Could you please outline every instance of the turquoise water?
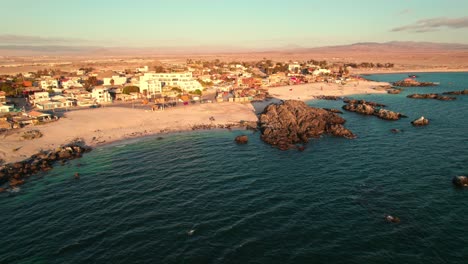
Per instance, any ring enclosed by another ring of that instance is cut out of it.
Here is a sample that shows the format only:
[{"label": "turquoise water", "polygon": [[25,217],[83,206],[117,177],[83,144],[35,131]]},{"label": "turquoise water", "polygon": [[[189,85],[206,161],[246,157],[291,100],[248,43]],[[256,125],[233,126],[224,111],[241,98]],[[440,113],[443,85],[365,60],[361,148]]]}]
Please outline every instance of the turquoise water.
[{"label": "turquoise water", "polygon": [[[468,73],[418,74],[420,80],[440,82],[441,86],[426,88],[407,88],[401,95],[365,95],[353,97],[388,104],[388,109],[406,114],[409,118],[396,121],[386,121],[353,113],[343,113],[347,126],[359,137],[353,140],[329,137],[311,141],[304,152],[277,150],[261,142],[258,133],[242,131],[213,131],[175,134],[158,141],[156,137],[121,142],[94,150],[80,159],[55,168],[47,174],[34,176],[16,193],[0,193],[0,263],[399,263],[468,263],[468,190],[455,189],[450,182],[453,175],[468,175],[468,96],[458,96],[457,101],[416,100],[406,98],[406,94],[461,90],[468,88]],[[426,127],[412,127],[409,122],[423,115],[432,122]],[[367,78],[385,81],[396,81],[408,75],[374,75]],[[312,101],[312,106],[340,108],[343,103],[332,101]],[[247,133],[250,139],[248,145],[235,145],[234,136]],[[402,219],[400,224],[387,223],[383,217],[389,213]],[[391,128],[401,129],[403,133],[391,134]],[[81,173],[81,180],[72,179],[75,172]]]}]

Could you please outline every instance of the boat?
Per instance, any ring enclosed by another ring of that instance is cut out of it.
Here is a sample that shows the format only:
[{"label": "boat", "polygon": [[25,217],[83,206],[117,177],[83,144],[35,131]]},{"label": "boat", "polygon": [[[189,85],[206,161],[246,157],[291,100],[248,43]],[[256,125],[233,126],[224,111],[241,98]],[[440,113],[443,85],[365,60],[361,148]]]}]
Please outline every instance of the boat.
[{"label": "boat", "polygon": [[408,77],[413,78],[417,78],[419,76],[415,75],[408,75]]}]

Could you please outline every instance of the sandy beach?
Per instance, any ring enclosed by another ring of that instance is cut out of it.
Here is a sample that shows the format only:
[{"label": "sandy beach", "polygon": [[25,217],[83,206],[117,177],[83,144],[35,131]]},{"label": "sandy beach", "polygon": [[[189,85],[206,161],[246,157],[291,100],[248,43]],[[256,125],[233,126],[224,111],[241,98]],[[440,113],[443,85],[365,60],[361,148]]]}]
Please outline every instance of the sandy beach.
[{"label": "sandy beach", "polygon": [[[155,111],[118,107],[107,107],[66,112],[64,116],[55,122],[37,126],[28,126],[24,128],[7,132],[0,135],[0,158],[7,163],[23,160],[42,150],[51,150],[68,143],[78,138],[83,139],[86,144],[94,147],[125,139],[157,134],[191,130],[194,125],[214,125],[236,123],[242,120],[249,121],[257,121],[257,114],[263,110],[266,105],[287,99],[310,100],[319,95],[328,95],[343,96],[355,94],[378,93],[386,93],[377,87],[388,84],[368,81],[360,81],[343,85],[336,84],[318,83],[270,88],[270,94],[275,98],[268,101],[244,104],[236,103],[223,103],[201,104],[171,108],[161,111]],[[31,140],[25,140],[20,137],[25,131],[39,129],[44,137]],[[214,121],[209,119],[214,116]]]}]

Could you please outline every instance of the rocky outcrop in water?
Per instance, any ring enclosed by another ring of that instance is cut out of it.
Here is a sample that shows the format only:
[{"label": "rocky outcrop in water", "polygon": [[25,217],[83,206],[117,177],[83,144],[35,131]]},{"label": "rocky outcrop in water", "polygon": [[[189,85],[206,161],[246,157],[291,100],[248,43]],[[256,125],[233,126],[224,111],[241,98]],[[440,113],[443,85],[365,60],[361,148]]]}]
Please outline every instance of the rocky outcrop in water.
[{"label": "rocky outcrop in water", "polygon": [[401,93],[401,89],[400,89],[390,88],[392,89],[387,89],[387,93],[390,94],[397,94]]},{"label": "rocky outcrop in water", "polygon": [[240,135],[235,137],[235,142],[238,144],[247,144],[248,142],[248,136],[246,135]]},{"label": "rocky outcrop in water", "polygon": [[455,186],[460,187],[468,187],[468,177],[466,176],[455,176],[452,180],[452,182]]},{"label": "rocky outcrop in water", "polygon": [[429,120],[425,118],[422,115],[421,117],[411,122],[412,125],[415,126],[425,126],[429,124]]},{"label": "rocky outcrop in water", "polygon": [[81,157],[86,152],[88,152],[92,149],[79,142],[75,142],[52,151],[46,151],[38,153],[23,161],[4,165],[0,167],[0,186],[8,182],[9,188],[13,188],[24,183],[24,179],[27,177],[42,171],[47,171],[52,169],[54,163],[58,161],[65,162],[65,161]]},{"label": "rocky outcrop in water", "polygon": [[342,100],[347,104],[364,104],[375,107],[385,107],[386,105],[375,102],[368,101],[364,100],[350,99],[344,99],[346,100]]},{"label": "rocky outcrop in water", "polygon": [[373,115],[385,120],[398,120],[402,117],[406,117],[405,115],[385,109],[379,107],[385,106],[384,105],[376,103],[371,102],[367,102],[363,100],[351,100],[346,104],[342,108],[347,111],[354,112],[365,115]]},{"label": "rocky outcrop in water", "polygon": [[407,96],[407,98],[418,99],[432,99],[444,101],[456,100],[456,98],[455,97],[445,96],[437,94],[432,93],[430,94],[412,94]]},{"label": "rocky outcrop in water", "polygon": [[456,91],[445,92],[442,94],[451,95],[468,95],[468,89],[464,89],[466,90]]},{"label": "rocky outcrop in water", "polygon": [[394,86],[405,87],[424,87],[435,86],[438,84],[431,82],[419,82],[415,80],[411,79],[404,79],[406,80],[398,81],[393,83]]},{"label": "rocky outcrop in water", "polygon": [[293,100],[288,100],[277,104],[271,104],[266,107],[260,116],[259,121],[261,134],[261,139],[267,143],[277,147],[282,150],[286,150],[292,148],[296,148],[295,144],[307,143],[310,138],[317,138],[324,134],[328,134],[348,138],[355,138],[354,134],[343,126],[346,120],[334,113],[318,108],[311,107],[301,101]]},{"label": "rocky outcrop in water", "polygon": [[343,112],[338,109],[330,108],[322,108],[325,110],[330,112],[339,114],[343,114]]}]

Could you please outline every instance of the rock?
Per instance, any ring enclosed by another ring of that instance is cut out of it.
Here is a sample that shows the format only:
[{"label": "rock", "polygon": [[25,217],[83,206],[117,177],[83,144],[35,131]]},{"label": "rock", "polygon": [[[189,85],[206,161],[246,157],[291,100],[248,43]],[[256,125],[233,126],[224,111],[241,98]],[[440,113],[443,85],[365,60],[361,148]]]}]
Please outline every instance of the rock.
[{"label": "rock", "polygon": [[460,187],[468,187],[468,177],[466,176],[455,176],[454,178],[453,176],[452,182],[455,186]]},{"label": "rock", "polygon": [[240,136],[236,136],[235,141],[238,144],[244,144],[248,143],[248,136],[246,135],[238,135]]},{"label": "rock", "polygon": [[456,99],[457,98],[448,96],[444,96],[437,94],[433,94],[434,93],[430,94],[412,94],[407,96],[407,98],[418,99],[433,99],[445,101],[456,100]]},{"label": "rock", "polygon": [[390,216],[392,215],[387,215],[386,214],[385,219],[387,222],[396,223],[400,223],[400,219],[398,217]]},{"label": "rock", "polygon": [[377,108],[377,109],[373,106],[366,103],[365,102],[361,104],[359,103],[352,103],[352,102],[342,107],[345,110],[365,115],[373,115],[386,120],[398,120],[402,117],[406,117],[405,115],[385,109],[381,108]]},{"label": "rock", "polygon": [[394,86],[405,87],[422,87],[435,86],[438,84],[431,82],[419,82],[413,79],[409,79],[409,78],[402,81],[398,81],[393,83]]},{"label": "rock", "polygon": [[7,190],[4,188],[0,188],[0,193],[5,192]]},{"label": "rock", "polygon": [[32,130],[24,132],[22,136],[21,137],[26,140],[30,140],[38,138],[41,138],[43,135],[40,131],[36,129],[37,130]]},{"label": "rock", "polygon": [[411,122],[412,125],[415,126],[424,126],[429,124],[429,120],[425,118],[422,115],[421,117]]},{"label": "rock", "polygon": [[343,114],[343,112],[338,109],[328,108],[322,108],[325,110],[330,112],[339,114]]},{"label": "rock", "polygon": [[80,176],[78,172],[77,171],[74,175],[75,180],[76,179],[80,179]]},{"label": "rock", "polygon": [[442,94],[453,95],[468,95],[468,89],[464,89],[466,90],[457,91],[445,92]]},{"label": "rock", "polygon": [[12,188],[17,186],[20,185],[24,184],[25,181],[24,180],[20,180],[15,178],[11,178],[9,181],[10,188],[11,186]]},{"label": "rock", "polygon": [[401,89],[397,89],[391,88],[393,89],[387,89],[387,93],[390,94],[397,94],[401,93]]},{"label": "rock", "polygon": [[58,151],[58,155],[59,159],[70,159],[72,156],[72,154],[68,151],[64,149],[62,150],[59,152]]},{"label": "rock", "polygon": [[277,104],[271,104],[266,107],[260,116],[259,121],[261,134],[261,139],[265,142],[274,146],[282,150],[286,150],[292,148],[296,148],[296,144],[309,142],[309,138],[317,138],[323,134],[328,134],[350,138],[355,138],[354,134],[342,126],[347,120],[334,113],[318,108],[311,107],[301,101],[293,100],[288,100]]},{"label": "rock", "polygon": [[375,107],[385,107],[385,105],[383,104],[378,103],[364,100],[348,99],[344,99],[346,100],[342,100],[347,104],[364,104]]},{"label": "rock", "polygon": [[389,130],[393,133],[398,133],[403,132],[399,129],[394,129],[396,128]]}]

